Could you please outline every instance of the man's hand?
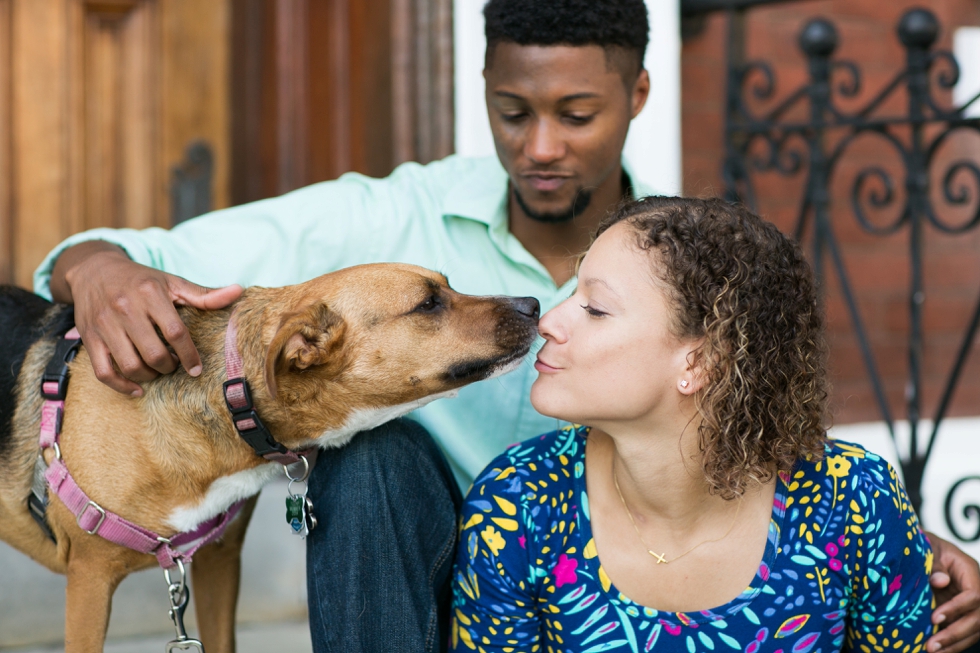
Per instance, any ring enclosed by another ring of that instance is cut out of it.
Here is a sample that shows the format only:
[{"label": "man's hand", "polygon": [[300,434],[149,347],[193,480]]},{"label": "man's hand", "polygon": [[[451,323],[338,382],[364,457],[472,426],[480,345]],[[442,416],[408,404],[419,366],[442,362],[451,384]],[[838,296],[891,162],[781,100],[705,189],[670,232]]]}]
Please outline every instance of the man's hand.
[{"label": "man's hand", "polygon": [[[206,310],[226,307],[241,295],[242,287],[235,285],[219,289],[204,288],[181,278],[135,263],[117,246],[101,241],[91,241],[67,249],[59,258],[52,273],[51,288],[55,301],[75,304],[75,321],[98,379],[118,392],[135,396],[143,394],[138,384],[175,370],[179,362],[191,376],[200,375],[202,368],[200,357],[186,327],[175,310],[175,305],[187,305]],[[159,328],[166,343],[156,334],[155,327]],[[168,351],[168,342],[176,355]]]},{"label": "man's hand", "polygon": [[931,533],[927,533],[934,555],[933,571],[930,580],[938,604],[931,621],[941,629],[927,641],[927,652],[934,653],[941,650],[945,653],[957,653],[980,641],[980,568],[975,560],[954,545]]}]

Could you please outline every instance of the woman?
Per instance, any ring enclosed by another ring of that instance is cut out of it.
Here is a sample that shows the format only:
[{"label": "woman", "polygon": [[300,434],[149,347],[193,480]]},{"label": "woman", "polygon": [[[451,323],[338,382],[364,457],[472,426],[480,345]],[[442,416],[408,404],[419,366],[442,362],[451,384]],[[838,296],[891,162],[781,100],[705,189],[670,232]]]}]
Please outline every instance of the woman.
[{"label": "woman", "polygon": [[577,424],[514,446],[493,462],[471,487],[463,512],[454,591],[453,647],[457,650],[506,651],[744,651],[827,652],[842,649],[919,653],[931,631],[930,549],[896,474],[881,458],[855,445],[826,439],[824,424],[827,397],[822,322],[811,272],[798,247],[772,226],[744,209],[716,200],[649,198],[622,206],[602,227],[581,264],[576,294],[541,318],[539,329],[546,341],[538,356],[531,400],[538,411]]}]

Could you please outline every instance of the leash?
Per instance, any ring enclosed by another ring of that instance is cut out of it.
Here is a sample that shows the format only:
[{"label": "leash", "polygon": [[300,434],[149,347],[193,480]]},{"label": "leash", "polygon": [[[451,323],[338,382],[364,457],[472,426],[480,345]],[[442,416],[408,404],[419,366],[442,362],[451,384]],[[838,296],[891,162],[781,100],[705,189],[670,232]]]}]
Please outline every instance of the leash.
[{"label": "leash", "polygon": [[[254,408],[250,386],[244,375],[244,363],[237,344],[236,308],[230,316],[225,336],[225,363],[227,380],[223,384],[223,394],[235,428],[241,438],[260,456],[269,461],[281,464],[288,479],[286,506],[286,518],[292,533],[304,537],[316,527],[317,521],[313,513],[313,504],[307,495],[309,474],[315,463],[318,449],[314,447],[297,453],[278,442],[262,421]],[[294,484],[301,484],[301,489],[296,492],[292,491]],[[299,467],[295,474],[290,467]]]}]

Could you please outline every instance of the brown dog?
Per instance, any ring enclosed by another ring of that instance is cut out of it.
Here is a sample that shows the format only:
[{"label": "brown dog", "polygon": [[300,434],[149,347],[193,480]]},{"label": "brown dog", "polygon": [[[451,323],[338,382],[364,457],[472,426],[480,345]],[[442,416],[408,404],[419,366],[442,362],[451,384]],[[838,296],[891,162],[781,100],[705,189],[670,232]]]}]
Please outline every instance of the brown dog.
[{"label": "brown dog", "polygon": [[[239,348],[258,414],[277,440],[290,449],[341,446],[359,431],[371,428],[472,382],[507,371],[520,363],[536,336],[537,300],[464,296],[451,290],[441,275],[410,265],[384,264],[349,268],[286,289],[249,288],[234,306]],[[102,507],[165,537],[188,530],[222,512],[235,502],[256,495],[264,483],[281,474],[281,466],[261,459],[236,433],[221,389],[225,378],[224,339],[232,309],[208,312],[184,308],[181,313],[202,356],[205,373],[194,379],[181,370],[146,384],[143,398],[133,399],[115,393],[96,379],[84,347],[72,364],[60,445],[61,456],[80,487]],[[38,385],[58,338],[67,328],[69,308],[51,305],[24,291],[0,289],[0,326],[4,331],[0,360],[0,384],[0,538],[55,572],[67,574],[66,652],[102,651],[113,591],[128,573],[158,564],[153,555],[141,554],[85,532],[58,498],[51,495],[46,517],[56,543],[51,541],[29,514],[26,503],[35,469],[42,402]],[[234,650],[234,612],[238,589],[240,551],[253,500],[225,532],[223,539],[196,552],[194,593],[201,636],[210,653]],[[55,452],[46,448],[45,458],[50,464]]]}]

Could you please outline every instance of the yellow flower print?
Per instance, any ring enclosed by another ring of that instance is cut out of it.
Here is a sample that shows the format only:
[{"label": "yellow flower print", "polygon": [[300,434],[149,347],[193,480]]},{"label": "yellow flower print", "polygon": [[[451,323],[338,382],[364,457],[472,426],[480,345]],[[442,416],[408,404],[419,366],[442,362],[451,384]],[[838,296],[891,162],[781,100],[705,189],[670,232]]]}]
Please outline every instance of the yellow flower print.
[{"label": "yellow flower print", "polygon": [[491,551],[494,556],[499,555],[499,551],[505,547],[505,541],[501,534],[494,529],[492,525],[488,525],[481,533],[482,538]]},{"label": "yellow flower print", "polygon": [[827,459],[827,473],[836,478],[840,478],[848,475],[850,470],[851,464],[842,454],[837,456],[832,456]]}]

